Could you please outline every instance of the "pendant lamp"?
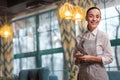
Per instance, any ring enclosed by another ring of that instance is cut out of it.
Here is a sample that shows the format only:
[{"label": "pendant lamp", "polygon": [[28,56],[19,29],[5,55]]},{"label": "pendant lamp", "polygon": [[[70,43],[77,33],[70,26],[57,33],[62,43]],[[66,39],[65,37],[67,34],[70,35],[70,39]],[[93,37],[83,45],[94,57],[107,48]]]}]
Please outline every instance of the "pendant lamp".
[{"label": "pendant lamp", "polygon": [[[84,20],[86,15],[85,12],[85,10],[79,6],[78,5],[74,6],[67,1],[62,5],[61,5],[58,11],[59,15],[60,18],[64,19],[68,19],[80,21]],[[77,4],[77,3],[76,2],[76,4]]]},{"label": "pendant lamp", "polygon": [[6,24],[5,24],[1,26],[0,31],[0,36],[4,38],[12,37],[13,33],[12,28],[10,25]]},{"label": "pendant lamp", "polygon": [[81,21],[85,19],[86,14],[84,9],[79,6],[74,6],[74,10],[72,20]]},{"label": "pendant lamp", "polygon": [[12,27],[11,24],[11,20],[8,16],[4,15],[6,16],[1,16],[1,20],[0,29],[0,36],[4,38],[12,37],[13,33]]},{"label": "pendant lamp", "polygon": [[58,12],[60,17],[60,18],[67,19],[71,19],[73,17],[73,13],[74,9],[72,3],[71,5],[68,1],[66,2],[61,6],[60,7]]}]

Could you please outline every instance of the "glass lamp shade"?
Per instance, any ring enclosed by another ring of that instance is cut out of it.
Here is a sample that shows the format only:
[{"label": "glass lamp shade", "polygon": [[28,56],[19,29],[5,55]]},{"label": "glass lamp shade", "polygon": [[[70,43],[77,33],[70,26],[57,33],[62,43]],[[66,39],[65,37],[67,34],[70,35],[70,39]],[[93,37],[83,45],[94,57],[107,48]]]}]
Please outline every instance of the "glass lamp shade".
[{"label": "glass lamp shade", "polygon": [[0,36],[5,38],[10,37],[12,37],[13,33],[12,27],[10,25],[6,24],[4,24],[0,29]]},{"label": "glass lamp shade", "polygon": [[75,6],[74,9],[74,11],[72,19],[73,20],[81,21],[85,19],[86,14],[84,9],[78,6]]},{"label": "glass lamp shade", "polygon": [[71,19],[73,15],[73,11],[74,11],[73,5],[67,2],[65,3],[60,7],[58,13],[59,11],[59,14],[60,18],[67,19]]}]

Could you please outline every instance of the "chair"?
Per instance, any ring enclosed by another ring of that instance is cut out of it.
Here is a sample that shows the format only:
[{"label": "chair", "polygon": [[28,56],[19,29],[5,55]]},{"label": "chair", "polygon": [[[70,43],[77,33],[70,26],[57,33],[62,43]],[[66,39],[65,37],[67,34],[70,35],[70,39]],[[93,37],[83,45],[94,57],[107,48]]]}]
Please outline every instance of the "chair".
[{"label": "chair", "polygon": [[20,71],[19,76],[19,80],[49,80],[49,74],[50,72],[48,67],[43,67],[39,68],[33,69],[22,70]]}]

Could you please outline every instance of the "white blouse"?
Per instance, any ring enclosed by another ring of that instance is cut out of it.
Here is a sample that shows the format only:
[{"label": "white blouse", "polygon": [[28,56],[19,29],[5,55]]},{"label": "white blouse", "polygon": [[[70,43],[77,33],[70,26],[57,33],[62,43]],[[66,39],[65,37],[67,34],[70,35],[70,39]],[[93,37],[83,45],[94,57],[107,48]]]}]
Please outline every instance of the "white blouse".
[{"label": "white blouse", "polygon": [[[90,40],[95,40],[97,33],[99,31],[99,35],[101,36],[97,36],[97,41],[96,44],[97,42],[96,48],[97,46],[96,50],[97,48],[96,52],[97,50],[97,56],[100,56],[102,59],[104,65],[111,63],[113,60],[112,51],[110,41],[107,34],[99,30],[98,30],[98,28],[95,29],[95,30],[91,32],[89,31],[88,31],[84,34],[83,38]],[[80,38],[82,37],[82,34],[80,34],[79,36],[78,34],[77,41],[79,45]]]}]

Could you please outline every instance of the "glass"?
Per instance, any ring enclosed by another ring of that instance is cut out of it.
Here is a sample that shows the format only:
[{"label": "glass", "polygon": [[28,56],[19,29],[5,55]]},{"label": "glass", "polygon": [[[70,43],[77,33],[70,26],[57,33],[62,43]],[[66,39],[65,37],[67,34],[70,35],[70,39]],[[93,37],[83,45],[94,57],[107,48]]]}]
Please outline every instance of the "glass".
[{"label": "glass", "polygon": [[39,19],[39,26],[38,30],[39,34],[39,42],[40,40],[39,47],[40,45],[39,49],[42,50],[56,48],[63,46],[61,44],[61,38],[60,33],[59,26],[57,18],[56,11],[54,10],[52,11],[48,11],[50,12],[40,14]]},{"label": "glass", "polygon": [[119,17],[113,17],[115,18],[110,18],[106,20],[107,24],[107,33],[109,34],[109,38],[112,40],[112,39],[116,39],[120,38],[120,28],[119,30],[120,26],[119,27],[120,23],[118,22],[120,22]]},{"label": "glass", "polygon": [[[119,26],[120,28],[119,24],[120,25],[119,21],[119,17],[112,17],[114,18],[109,18],[105,20],[102,20],[99,25],[98,28],[103,31],[107,33],[109,37],[110,40],[115,39],[120,38],[120,31]],[[117,35],[117,38],[116,37]]]},{"label": "glass", "polygon": [[[104,15],[102,18],[105,18],[105,14],[106,14],[106,12],[108,12],[108,14],[106,16],[108,15],[109,17],[110,15],[113,16],[114,15],[113,12],[114,12],[114,9],[111,9],[113,7],[119,5],[119,1],[118,0],[96,0],[97,3],[96,4],[97,7],[99,7],[100,9],[104,9],[103,11],[100,12],[103,12],[104,14],[101,14]],[[106,8],[110,8],[107,11]],[[105,9],[104,8],[105,8]]]},{"label": "glass", "polygon": [[51,33],[49,32],[43,32],[45,33],[40,33],[39,37],[40,43],[40,48],[39,46],[40,50],[51,49],[52,46],[51,43],[52,45],[51,40]]},{"label": "glass", "polygon": [[57,29],[58,30],[53,30],[52,33],[52,44],[53,48],[57,48],[62,47],[61,40],[61,38],[59,30]]},{"label": "glass", "polygon": [[59,25],[57,15],[56,10],[52,11],[51,12],[51,20],[50,18],[51,22],[51,28],[52,30],[57,29],[59,30]]},{"label": "glass", "polygon": [[38,32],[45,32],[50,30],[50,25],[51,27],[50,22],[50,12],[47,13],[41,14],[40,13],[39,20],[39,25]]},{"label": "glass", "polygon": [[14,59],[14,70],[13,68],[14,74],[19,75],[20,69],[20,59]]},{"label": "glass", "polygon": [[[120,34],[119,31],[120,33],[119,26],[119,17],[120,5],[114,6],[113,5],[110,7],[109,8],[107,4],[107,7],[105,9],[101,9],[101,13],[104,14],[102,16],[102,20],[100,24],[100,27],[99,28],[106,32],[107,32],[108,36],[109,36],[110,40],[115,39],[119,39],[120,38]],[[119,55],[120,57],[119,52],[120,52],[119,49],[120,47],[116,45],[115,47],[114,47],[112,47],[113,51],[113,62],[111,64],[107,65],[106,66],[107,71],[108,70],[117,71],[120,63],[117,63],[117,61],[119,61],[120,60]],[[115,52],[115,48],[117,49]],[[113,2],[115,2],[114,0]],[[118,60],[117,59],[118,57]]]},{"label": "glass", "polygon": [[120,6],[115,6],[117,7],[113,6],[106,9],[106,17],[109,18],[117,16],[119,16],[119,12],[118,11],[120,10]]},{"label": "glass", "polygon": [[34,69],[36,67],[35,64],[36,66],[35,57],[30,57],[28,58],[24,58],[18,59],[14,59],[14,74],[19,75],[20,70],[27,69]]},{"label": "glass", "polygon": [[29,57],[27,58],[22,58],[21,61],[22,69],[32,69],[36,67],[35,64],[36,66],[35,57]]},{"label": "glass", "polygon": [[50,70],[50,75],[56,75],[58,78],[58,80],[62,80],[63,78],[63,53],[54,53],[56,54],[42,55],[42,67],[48,66]]},{"label": "glass", "polygon": [[35,21],[35,17],[30,17],[32,18],[29,18],[22,20],[17,21],[13,23],[13,30],[14,34],[13,41],[13,46],[14,54],[22,53],[34,51],[36,50],[36,36]]},{"label": "glass", "polygon": [[102,31],[107,33],[107,29],[105,25],[106,25],[106,21],[105,20],[101,20],[101,21],[98,26],[98,28]]},{"label": "glass", "polygon": [[[113,56],[113,62],[111,64],[107,65],[106,66],[107,71],[108,70],[115,71],[119,70],[120,62],[119,63],[120,59],[120,53],[119,55],[120,50],[120,46],[114,46],[113,48],[112,46]],[[115,50],[115,48],[116,48],[116,49]],[[117,62],[118,62],[118,63],[117,64]]]}]

